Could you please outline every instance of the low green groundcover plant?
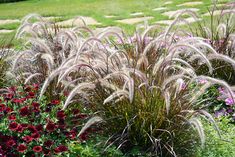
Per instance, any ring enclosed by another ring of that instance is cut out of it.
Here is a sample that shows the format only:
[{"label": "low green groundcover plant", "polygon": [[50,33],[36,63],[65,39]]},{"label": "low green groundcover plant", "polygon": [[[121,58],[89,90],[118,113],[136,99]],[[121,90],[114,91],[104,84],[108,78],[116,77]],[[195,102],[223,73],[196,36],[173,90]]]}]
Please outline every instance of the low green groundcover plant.
[{"label": "low green groundcover plant", "polygon": [[215,133],[213,126],[207,123],[204,123],[205,133],[206,131],[207,139],[208,139],[205,145],[205,148],[201,149],[198,150],[198,152],[197,156],[200,157],[231,157],[235,156],[235,134],[234,136],[235,125],[230,123],[230,119],[223,117],[218,123],[219,127],[221,131],[221,139],[218,135],[216,131]]},{"label": "low green groundcover plant", "polygon": [[48,156],[63,155],[67,154],[71,151],[69,146],[71,142],[77,142],[78,144],[88,139],[90,133],[95,131],[94,128],[89,128],[82,133],[78,137],[78,134],[84,122],[88,117],[88,114],[82,113],[79,109],[72,110],[68,110],[64,111],[60,109],[61,100],[54,100],[48,103],[46,99],[39,101],[38,98],[38,94],[37,94],[39,87],[37,84],[31,85],[33,86],[27,85],[21,86],[8,88],[6,93],[0,95],[0,154],[4,156],[29,156],[33,155],[40,156]]}]

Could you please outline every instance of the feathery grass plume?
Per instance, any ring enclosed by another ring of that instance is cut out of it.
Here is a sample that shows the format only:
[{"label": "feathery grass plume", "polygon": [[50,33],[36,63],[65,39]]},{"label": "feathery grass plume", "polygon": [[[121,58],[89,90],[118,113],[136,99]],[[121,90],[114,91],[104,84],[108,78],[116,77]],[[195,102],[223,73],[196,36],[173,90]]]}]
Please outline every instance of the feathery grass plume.
[{"label": "feathery grass plume", "polygon": [[[190,57],[199,55],[202,63],[206,63],[207,68],[212,72],[213,68],[207,56],[218,53],[202,38],[193,37],[185,31],[179,31],[169,28],[160,32],[156,32],[153,37],[150,32],[150,27],[143,32],[137,31],[131,39],[121,31],[117,31],[110,29],[105,29],[103,32],[96,34],[89,29],[81,29],[77,28],[73,30],[61,31],[59,29],[52,33],[49,30],[54,27],[47,23],[35,24],[40,28],[40,32],[33,27],[30,31],[34,32],[31,37],[36,42],[31,42],[26,48],[30,53],[22,57],[19,57],[16,63],[18,67],[13,72],[23,71],[29,77],[33,74],[40,73],[43,77],[34,76],[44,83],[41,91],[40,96],[48,92],[52,97],[54,93],[61,93],[64,89],[71,91],[62,109],[69,108],[70,102],[76,98],[80,99],[91,110],[99,113],[99,116],[107,122],[104,128],[105,133],[113,135],[110,142],[119,146],[122,150],[127,151],[136,145],[141,147],[146,150],[152,152],[153,156],[172,156],[173,153],[181,157],[186,152],[193,156],[193,150],[198,141],[205,142],[205,138],[201,124],[198,118],[205,113],[200,111],[199,107],[189,100],[198,93],[187,87],[198,78],[207,79],[211,84],[218,83],[224,85],[231,93],[231,90],[228,84],[206,76],[198,76],[193,65],[194,60],[190,61]],[[177,85],[177,80],[181,80],[181,84]],[[181,88],[183,81],[186,87]],[[205,117],[211,119],[210,115]]]},{"label": "feathery grass plume", "polygon": [[88,121],[85,125],[86,126],[83,126],[78,135],[79,136],[82,134],[89,128],[93,125],[97,123],[99,123],[103,121],[103,119],[97,116],[96,116],[94,117],[93,117],[90,119]]},{"label": "feathery grass plume", "polygon": [[0,43],[1,46],[0,47],[0,88],[2,88],[8,85],[10,82],[8,75],[8,73],[10,69],[11,63],[12,65],[11,60],[8,59],[11,58],[11,56],[15,53],[14,50],[11,49],[1,44],[5,44],[4,43]]},{"label": "feathery grass plume", "polygon": [[[211,64],[213,65],[214,69],[213,74],[212,72],[211,76],[227,81],[229,84],[234,85],[235,83],[235,70],[232,64],[230,63],[234,62],[235,58],[235,44],[231,44],[235,42],[235,38],[233,37],[235,33],[235,24],[234,20],[235,14],[232,10],[233,9],[232,5],[231,7],[227,6],[226,8],[223,8],[218,16],[214,16],[214,12],[217,10],[217,6],[215,2],[214,1],[214,5],[210,11],[210,22],[206,21],[204,21],[198,22],[197,26],[191,28],[192,32],[195,36],[200,36],[204,38],[208,45],[210,45],[218,54],[223,55],[221,59],[215,59],[220,56],[211,54],[211,56],[207,58],[210,60],[211,58]],[[207,71],[204,63],[196,69],[196,73],[199,75],[207,75]]]}]

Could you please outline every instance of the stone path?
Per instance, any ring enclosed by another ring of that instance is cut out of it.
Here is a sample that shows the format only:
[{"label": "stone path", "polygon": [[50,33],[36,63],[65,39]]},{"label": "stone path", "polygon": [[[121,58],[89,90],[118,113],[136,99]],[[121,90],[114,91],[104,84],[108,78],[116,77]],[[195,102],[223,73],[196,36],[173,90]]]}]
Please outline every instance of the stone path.
[{"label": "stone path", "polygon": [[185,6],[183,7],[187,6],[191,6],[200,5],[204,3],[200,1],[196,1],[194,2],[187,2],[177,5],[178,7]]},{"label": "stone path", "polygon": [[[84,26],[83,21],[79,18],[75,19],[77,18],[72,18],[74,19],[70,19],[60,22],[55,23],[58,24],[60,26],[73,26],[71,25],[76,26]],[[98,22],[94,19],[90,17],[80,17],[85,21],[86,25],[99,25],[102,24]]]},{"label": "stone path", "polygon": [[181,9],[173,11],[164,12],[163,15],[168,16],[168,18],[172,18],[177,16],[180,12],[187,10],[193,11],[196,12],[200,10],[197,8],[188,8],[186,9]]},{"label": "stone path", "polygon": [[10,24],[15,23],[19,23],[21,21],[17,19],[8,19],[6,20],[0,20],[0,25]]},{"label": "stone path", "polygon": [[117,20],[117,22],[125,24],[134,24],[142,22],[148,20],[155,18],[150,16],[148,17],[141,17],[137,18],[136,16],[136,18],[132,18],[120,20]]}]

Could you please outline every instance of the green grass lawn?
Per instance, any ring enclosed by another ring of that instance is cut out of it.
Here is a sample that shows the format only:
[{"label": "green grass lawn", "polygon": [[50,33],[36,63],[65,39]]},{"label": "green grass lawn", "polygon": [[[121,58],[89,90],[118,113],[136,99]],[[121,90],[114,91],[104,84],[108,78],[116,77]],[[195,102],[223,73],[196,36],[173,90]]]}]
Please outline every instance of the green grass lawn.
[{"label": "green grass lawn", "polygon": [[[0,4],[0,19],[20,19],[28,14],[33,13],[37,13],[43,16],[56,16],[61,18],[58,20],[63,20],[71,18],[79,15],[84,16],[88,16],[93,18],[102,24],[97,27],[115,26],[119,26],[123,28],[128,32],[132,33],[135,29],[135,25],[120,24],[115,20],[129,18],[133,17],[129,14],[136,12],[143,12],[144,16],[150,16],[155,17],[147,22],[151,24],[155,23],[156,21],[168,19],[167,16],[162,15],[162,11],[157,12],[152,10],[152,9],[160,7],[164,7],[166,0],[28,0],[20,2]],[[200,1],[198,0],[172,0],[172,4],[165,5],[168,9],[165,11],[181,9],[186,7],[178,7],[175,5],[185,3],[183,2]],[[192,6],[187,7],[196,7],[200,9],[199,14],[205,13],[208,9],[211,4],[211,0],[200,0],[204,3],[202,5]],[[6,29],[13,30],[17,29],[20,23],[10,24],[0,25],[0,29]],[[110,19],[103,17],[106,15],[113,15],[117,17]],[[232,0],[219,0],[219,3],[224,3]],[[0,35],[1,38],[6,35]],[[11,32],[10,36],[9,39],[12,35]]]}]

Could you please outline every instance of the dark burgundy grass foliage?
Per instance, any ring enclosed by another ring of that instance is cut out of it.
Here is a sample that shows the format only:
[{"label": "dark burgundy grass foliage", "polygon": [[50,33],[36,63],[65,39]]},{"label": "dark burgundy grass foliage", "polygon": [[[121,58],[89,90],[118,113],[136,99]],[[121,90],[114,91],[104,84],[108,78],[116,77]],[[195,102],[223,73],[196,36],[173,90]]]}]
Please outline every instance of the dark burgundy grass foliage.
[{"label": "dark burgundy grass foliage", "polygon": [[93,129],[89,128],[84,131],[78,136],[80,129],[84,122],[88,118],[88,114],[82,113],[77,109],[64,111],[60,109],[60,100],[54,100],[48,103],[45,101],[38,101],[38,94],[39,84],[34,84],[32,85],[26,85],[15,87],[11,87],[7,89],[7,92],[0,94],[0,124],[1,122],[0,131],[0,154],[5,157],[16,156],[36,156],[55,156],[58,154],[69,153],[69,143],[73,141],[81,142],[88,140],[91,130]]}]

